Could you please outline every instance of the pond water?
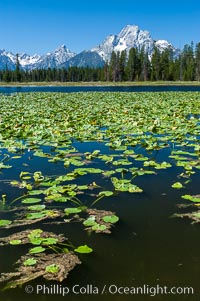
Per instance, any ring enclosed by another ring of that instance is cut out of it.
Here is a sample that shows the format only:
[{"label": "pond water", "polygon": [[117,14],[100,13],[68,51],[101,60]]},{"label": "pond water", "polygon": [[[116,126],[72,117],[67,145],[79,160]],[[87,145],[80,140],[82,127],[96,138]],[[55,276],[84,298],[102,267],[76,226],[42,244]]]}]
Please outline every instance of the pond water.
[{"label": "pond water", "polygon": [[179,85],[175,86],[166,85],[152,86],[151,85],[147,86],[139,86],[133,85],[135,86],[60,86],[62,87],[56,86],[33,86],[11,87],[13,86],[7,87],[0,87],[0,93],[11,94],[11,93],[30,92],[59,92],[63,93],[82,92],[137,92],[161,92],[180,91],[184,92],[191,91],[195,92],[200,91],[200,86],[183,86]]},{"label": "pond water", "polygon": [[[80,256],[83,264],[74,269],[60,287],[68,287],[71,291],[76,284],[84,287],[91,285],[101,290],[105,285],[115,285],[119,287],[133,287],[142,286],[156,287],[157,285],[171,287],[194,287],[196,297],[200,295],[199,283],[200,271],[200,254],[199,225],[191,225],[188,220],[173,218],[169,218],[178,210],[175,205],[179,203],[182,193],[170,187],[180,171],[174,166],[168,170],[158,171],[157,175],[147,175],[139,178],[134,182],[145,191],[141,194],[120,193],[115,197],[101,200],[94,208],[114,211],[121,219],[113,229],[111,235],[101,234],[88,234],[79,223],[66,224],[62,225],[42,225],[43,230],[59,233],[63,233],[77,245],[83,242],[94,249],[94,253]],[[25,152],[21,160],[24,164],[29,164],[29,170],[35,171],[39,170],[46,175],[63,174],[67,171],[59,163],[49,169],[48,159],[39,159],[33,156],[32,152]],[[29,300],[61,300],[64,298],[59,295],[60,290],[56,294],[46,295],[33,293],[28,295],[25,291],[26,285],[21,288],[17,288],[2,293],[3,300],[27,300],[27,295]],[[15,253],[12,247],[2,247],[1,254],[0,269],[5,273],[13,270],[13,262],[17,261],[21,254],[27,252],[27,247],[15,247]],[[78,152],[83,153],[86,149],[92,151],[96,149],[107,154],[113,153],[103,145],[95,143],[74,143]],[[91,300],[95,299],[102,300],[100,294],[96,296],[90,293],[82,294],[69,293],[65,298],[69,300]],[[14,163],[12,175],[8,170],[4,172],[3,178],[8,180],[18,179],[22,164]],[[133,295],[107,294],[103,300],[133,300]],[[189,296],[166,296],[158,295],[155,300],[196,300]],[[38,284],[50,288],[57,285],[57,282],[46,282],[40,279],[30,282],[35,291]],[[97,176],[91,176],[91,181],[95,181],[106,190],[112,189],[110,183]],[[155,154],[157,162],[167,161],[170,149],[164,149]],[[200,173],[198,172],[192,178],[192,192],[196,195],[199,191],[199,181]],[[16,189],[12,189],[5,184],[0,187],[10,200],[16,196]],[[97,159],[92,162],[91,167],[106,168]],[[135,296],[134,300],[151,300],[152,296]],[[8,235],[6,231],[1,230],[1,236]],[[7,218],[1,212],[1,217]],[[25,229],[20,226],[19,231]],[[188,193],[186,188],[183,193]],[[81,180],[79,184],[85,184]],[[12,228],[9,234],[13,233]]]},{"label": "pond water", "polygon": [[[64,233],[75,245],[86,244],[94,249],[93,253],[79,255],[82,265],[76,267],[62,283],[52,281],[48,282],[40,278],[18,288],[0,292],[0,297],[6,301],[15,301],[36,300],[40,301],[55,300],[93,300],[117,301],[124,300],[150,300],[154,299],[159,301],[188,300],[200,300],[200,294],[199,280],[200,276],[200,253],[199,224],[192,225],[189,219],[172,218],[173,214],[179,211],[177,204],[187,203],[180,196],[189,194],[198,195],[199,189],[200,169],[195,169],[195,173],[189,176],[190,185],[185,184],[183,189],[175,189],[171,187],[174,182],[181,181],[180,174],[183,170],[182,166],[177,166],[174,158],[169,157],[173,151],[179,151],[192,152],[194,145],[188,140],[186,144],[173,141],[158,149],[146,149],[145,143],[132,146],[128,145],[128,150],[133,149],[136,157],[127,157],[134,167],[139,169],[144,167],[144,160],[136,160],[138,155],[158,163],[165,162],[172,164],[170,168],[157,169],[155,174],[146,174],[135,178],[134,184],[142,189],[143,193],[132,193],[120,191],[115,195],[101,199],[94,208],[114,211],[119,218],[119,222],[115,224],[110,235],[104,234],[88,233],[80,222],[58,224],[38,223],[37,227],[41,226],[43,230],[58,233]],[[2,169],[0,176],[0,194],[6,194],[8,200],[12,200],[22,194],[19,188],[8,184],[12,180],[19,181],[19,175],[21,171],[34,172],[39,170],[46,176],[56,177],[73,171],[74,166],[65,167],[61,160],[50,164],[48,160],[57,155],[57,149],[49,145],[39,147],[46,156],[35,156],[36,148],[27,149],[12,153],[2,148],[1,152],[2,162],[6,165],[12,163],[12,169]],[[83,156],[87,152],[99,150],[99,154],[110,156],[120,156],[113,159],[124,158],[123,150],[115,149],[104,141],[95,141],[81,142],[74,139],[71,147],[75,149],[76,156]],[[28,250],[27,246],[5,246],[0,249],[0,272],[13,272],[13,264]],[[100,174],[88,174],[87,177],[79,177],[69,183],[80,185],[95,182],[105,191],[114,190],[109,177],[105,177]],[[194,288],[195,295],[171,294],[165,295],[160,293],[155,297],[153,287],[190,287]],[[123,167],[119,164],[115,166],[106,163],[97,156],[85,163],[87,167],[105,170],[113,170],[117,167]],[[116,292],[116,288],[137,287],[152,287],[151,294],[135,295],[126,293]],[[90,206],[94,198],[94,194],[102,190],[96,189],[79,196],[84,205]],[[1,237],[14,233],[16,229],[5,229],[1,228]],[[0,219],[9,219],[11,214],[0,210]],[[67,207],[65,203],[58,203],[58,209]],[[200,115],[191,113],[190,117],[195,117],[197,122]],[[125,178],[130,178],[130,170],[124,173]],[[40,284],[44,289],[37,293],[36,289]],[[70,292],[63,297],[62,293],[64,288]],[[187,155],[188,163],[194,158]],[[195,144],[199,144],[199,138],[197,134]],[[18,231],[24,230],[24,227],[18,227]],[[106,284],[105,293],[101,295],[103,289]],[[191,118],[185,117],[187,123]],[[106,133],[106,128],[101,129]],[[21,157],[15,159],[15,155]],[[150,166],[147,170],[153,170]],[[116,176],[121,177],[120,172]],[[30,229],[36,228],[31,225]]]}]

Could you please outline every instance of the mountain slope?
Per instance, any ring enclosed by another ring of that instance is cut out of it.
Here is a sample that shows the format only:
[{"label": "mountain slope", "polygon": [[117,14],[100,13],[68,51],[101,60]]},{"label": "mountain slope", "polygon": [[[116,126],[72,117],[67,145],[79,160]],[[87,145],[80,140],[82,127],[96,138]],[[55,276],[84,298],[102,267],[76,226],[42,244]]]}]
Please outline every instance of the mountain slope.
[{"label": "mountain slope", "polygon": [[105,64],[103,63],[105,63],[101,56],[98,53],[90,51],[83,51],[72,58],[63,64],[62,64],[58,67],[62,68],[75,67],[73,66],[80,67],[101,67]]},{"label": "mountain slope", "polygon": [[12,54],[9,53],[4,50],[0,50],[0,70],[5,70],[6,68],[10,70],[14,70],[15,68],[15,64],[12,59]]}]

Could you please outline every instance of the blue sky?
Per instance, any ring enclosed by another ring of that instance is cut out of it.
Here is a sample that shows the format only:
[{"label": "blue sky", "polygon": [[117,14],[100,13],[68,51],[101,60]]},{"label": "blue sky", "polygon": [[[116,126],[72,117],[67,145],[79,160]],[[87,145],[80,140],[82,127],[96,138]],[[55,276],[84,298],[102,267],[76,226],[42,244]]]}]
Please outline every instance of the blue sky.
[{"label": "blue sky", "polygon": [[41,54],[52,51],[59,46],[64,44],[72,51],[77,52],[94,47],[103,41],[108,34],[117,34],[125,25],[130,24],[138,25],[141,29],[150,31],[151,35],[154,39],[165,39],[171,42],[176,47],[183,47],[184,44],[194,41],[194,43],[200,42],[200,1],[166,1],[157,1],[144,0],[142,1],[96,0],[89,1],[69,0],[0,0],[0,49],[4,49],[9,50],[15,53],[26,52],[30,54],[36,53]]}]

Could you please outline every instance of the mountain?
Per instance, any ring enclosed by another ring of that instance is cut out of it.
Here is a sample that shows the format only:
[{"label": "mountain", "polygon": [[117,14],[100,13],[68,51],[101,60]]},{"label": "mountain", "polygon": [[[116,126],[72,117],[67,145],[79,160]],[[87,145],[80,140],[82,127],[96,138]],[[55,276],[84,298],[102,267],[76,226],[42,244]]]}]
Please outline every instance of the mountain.
[{"label": "mountain", "polygon": [[[21,68],[25,70],[38,69],[57,68],[62,64],[66,62],[70,59],[76,55],[76,54],[72,52],[64,45],[62,45],[54,51],[41,56],[36,54],[32,56],[29,55],[25,53],[19,54],[18,59],[19,57],[19,61]],[[16,55],[10,52],[6,52],[5,50],[0,50],[0,69],[5,69],[7,65],[7,68],[13,70],[15,69],[16,61]]]},{"label": "mountain", "polygon": [[[153,40],[149,32],[141,30],[138,26],[134,25],[127,25],[117,34],[113,34],[106,37],[106,38],[100,45],[89,50],[85,50],[78,54],[72,52],[64,45],[61,46],[54,51],[41,56],[36,54],[32,56],[25,53],[19,54],[19,62],[22,69],[27,70],[37,69],[58,68],[67,68],[71,66],[84,67],[88,66],[91,67],[100,67],[104,65],[106,61],[109,61],[112,51],[119,52],[126,50],[127,54],[131,48],[134,47],[140,50],[143,48],[148,54],[150,59],[153,53],[154,45],[158,47],[161,52],[167,48],[171,49],[175,55],[178,53],[172,44],[165,40],[159,40],[157,41]],[[16,60],[16,55],[11,52],[8,52],[4,50],[0,50],[0,70],[7,68],[11,70],[15,70]]]},{"label": "mountain", "polygon": [[0,50],[0,70],[2,69],[6,69],[6,67],[10,70],[14,70],[15,68],[15,63],[13,62],[13,58],[12,53],[7,52],[4,50]]},{"label": "mountain", "polygon": [[143,47],[146,52],[148,52],[149,56],[151,57],[153,51],[154,45],[156,46],[162,51],[167,48],[171,48],[175,53],[176,51],[172,44],[165,40],[154,41],[151,36],[149,32],[147,31],[140,30],[138,26],[132,25],[127,25],[121,30],[119,34],[115,35],[109,35],[99,46],[92,49],[90,50],[97,53],[105,60],[103,61],[109,61],[112,51],[119,52],[125,50],[128,52],[133,47],[139,49],[140,51]]},{"label": "mountain", "polygon": [[53,68],[57,68],[64,63],[66,63],[69,59],[73,58],[76,54],[72,52],[64,45],[62,45],[53,52],[47,54],[40,57],[38,61],[37,61],[33,64],[27,65],[26,68],[31,69],[42,69]]},{"label": "mountain", "polygon": [[84,51],[78,54],[63,64],[62,64],[58,67],[62,68],[75,67],[73,66],[80,67],[86,67],[88,66],[93,68],[94,67],[103,67],[103,66],[105,62],[101,56],[98,53],[94,52],[87,50],[89,51]]},{"label": "mountain", "polygon": [[[40,61],[41,57],[41,56],[36,54],[32,56],[29,55],[25,53],[21,53],[23,54],[19,54],[19,61],[22,68],[29,69],[29,65],[30,67]],[[15,56],[13,61],[16,62],[16,56]]]}]

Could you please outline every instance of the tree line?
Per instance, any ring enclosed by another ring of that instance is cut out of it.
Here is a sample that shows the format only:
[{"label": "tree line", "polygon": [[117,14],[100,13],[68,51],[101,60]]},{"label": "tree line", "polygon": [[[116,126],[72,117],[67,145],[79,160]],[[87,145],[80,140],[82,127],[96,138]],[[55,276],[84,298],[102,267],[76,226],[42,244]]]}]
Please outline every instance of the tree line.
[{"label": "tree line", "polygon": [[18,57],[18,54],[16,58],[16,66],[15,70],[10,70],[6,67],[5,70],[0,70],[0,81],[9,82],[49,82],[53,81],[66,82],[77,82],[81,81],[85,82],[96,81],[115,81],[113,82],[127,81],[200,81],[200,42],[194,46],[192,42],[190,45],[186,44],[181,52],[177,55],[174,55],[172,48],[161,51],[156,47],[154,47],[151,59],[143,47],[142,49],[131,48],[128,55],[126,51],[118,52],[112,52],[110,60],[102,67],[95,68],[87,67],[73,67],[58,69],[54,68],[27,70],[21,70]]}]

